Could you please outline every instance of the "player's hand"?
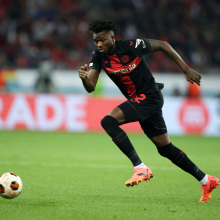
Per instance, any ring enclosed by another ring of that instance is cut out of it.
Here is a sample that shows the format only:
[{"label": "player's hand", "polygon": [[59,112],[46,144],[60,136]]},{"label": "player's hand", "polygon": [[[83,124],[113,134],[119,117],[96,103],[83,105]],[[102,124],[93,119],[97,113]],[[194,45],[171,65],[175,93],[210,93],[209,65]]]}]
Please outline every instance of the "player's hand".
[{"label": "player's hand", "polygon": [[78,70],[79,76],[82,80],[83,79],[87,78],[88,74],[88,67],[86,63],[84,66],[80,66],[82,67]]},{"label": "player's hand", "polygon": [[200,74],[194,70],[190,68],[187,68],[184,72],[186,80],[193,84],[195,83],[199,85],[200,87],[201,78],[202,78]]}]

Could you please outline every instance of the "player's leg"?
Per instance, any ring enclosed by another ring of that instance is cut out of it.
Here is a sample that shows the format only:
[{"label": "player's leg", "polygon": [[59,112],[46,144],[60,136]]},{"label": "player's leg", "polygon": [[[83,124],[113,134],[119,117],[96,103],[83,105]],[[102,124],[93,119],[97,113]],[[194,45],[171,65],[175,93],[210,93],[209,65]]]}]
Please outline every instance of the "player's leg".
[{"label": "player's leg", "polygon": [[214,188],[216,188],[219,183],[219,179],[215,177],[210,176],[206,174],[197,167],[187,156],[184,152],[175,146],[171,143],[168,135],[163,128],[165,125],[164,118],[163,120],[162,114],[156,114],[148,119],[148,122],[144,122],[142,123],[142,127],[145,132],[147,135],[155,145],[160,155],[169,159],[170,160],[177,166],[186,172],[187,172],[196,178],[202,185],[202,197],[199,202],[206,202],[211,198],[211,194]]},{"label": "player's leg", "polygon": [[165,157],[172,161],[174,164],[183,170],[189,173],[193,176],[199,181],[201,181],[205,178],[206,174],[197,167],[187,156],[182,150],[173,145],[170,141],[167,133],[164,134],[150,138],[152,142],[156,145],[158,152],[161,156]]},{"label": "player's leg", "polygon": [[128,186],[136,185],[144,180],[150,179],[153,175],[151,171],[141,160],[135,150],[126,133],[119,126],[126,123],[137,121],[138,119],[137,115],[134,109],[133,109],[127,102],[123,103],[118,107],[114,108],[109,114],[102,119],[101,124],[104,129],[121,151],[129,158],[132,163],[134,167],[134,174],[131,179],[127,180],[125,184]]},{"label": "player's leg", "polygon": [[166,134],[154,137],[151,138],[152,141],[156,146],[160,155],[165,157],[172,161],[172,162],[186,172],[187,172],[193,176],[201,183],[202,195],[202,196],[199,202],[208,202],[208,201],[211,197],[211,196],[213,189],[217,188],[217,186],[219,183],[219,179],[215,177],[207,175],[196,166],[187,156],[184,152],[172,144],[171,141],[169,144],[169,139],[167,134]]},{"label": "player's leg", "polygon": [[[119,127],[119,126],[123,124],[128,123],[125,118],[123,111],[118,107],[116,107],[106,116],[101,120],[101,124],[104,129],[108,135],[112,138],[112,140],[118,147],[130,160],[134,166],[138,166],[143,163],[142,162],[136,152],[133,146],[124,130]],[[129,122],[138,120],[135,112],[133,112],[129,118]]]}]

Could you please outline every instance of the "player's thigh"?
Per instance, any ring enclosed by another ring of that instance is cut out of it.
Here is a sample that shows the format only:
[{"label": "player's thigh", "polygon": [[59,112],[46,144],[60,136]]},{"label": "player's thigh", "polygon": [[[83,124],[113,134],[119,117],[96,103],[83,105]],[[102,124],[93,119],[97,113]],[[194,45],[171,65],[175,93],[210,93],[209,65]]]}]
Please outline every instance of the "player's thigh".
[{"label": "player's thigh", "polygon": [[145,120],[144,121],[140,121],[140,124],[144,132],[148,137],[156,146],[160,146],[160,145],[164,146],[168,144],[169,144],[169,138],[167,134],[167,128],[164,119],[162,115],[162,111],[159,111],[159,112],[152,115]]},{"label": "player's thigh", "polygon": [[124,102],[112,110],[109,114],[111,116],[117,119],[118,121],[121,125],[126,123],[135,122],[133,121],[138,121],[139,119],[136,112],[135,111],[131,105],[130,106],[126,100],[125,102]]},{"label": "player's thigh", "polygon": [[119,123],[120,124],[124,124],[125,122],[125,117],[123,112],[119,107],[115,107],[108,115],[109,115],[116,119]]}]

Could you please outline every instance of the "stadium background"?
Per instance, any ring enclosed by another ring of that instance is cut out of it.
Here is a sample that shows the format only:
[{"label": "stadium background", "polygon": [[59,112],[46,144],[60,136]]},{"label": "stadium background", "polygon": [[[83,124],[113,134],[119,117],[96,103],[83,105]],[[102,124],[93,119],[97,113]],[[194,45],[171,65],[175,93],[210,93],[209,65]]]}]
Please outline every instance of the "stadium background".
[{"label": "stadium background", "polygon": [[[40,61],[49,58],[55,65],[55,69],[77,69],[81,64],[90,60],[91,51],[94,47],[88,28],[88,22],[97,17],[102,16],[108,16],[117,19],[119,28],[117,35],[117,39],[128,39],[145,37],[166,40],[182,55],[185,60],[195,68],[203,73],[207,73],[216,72],[219,67],[220,59],[220,47],[219,0],[213,0],[210,1],[200,0],[193,1],[189,0],[180,0],[176,1],[168,0],[163,1],[155,0],[123,0],[119,1],[115,0],[96,0],[92,1],[82,0],[9,0],[7,1],[1,0],[0,3],[1,8],[0,15],[1,26],[0,31],[0,65],[5,67],[18,68],[37,68]],[[161,53],[154,53],[149,61],[149,65],[154,72],[180,72],[180,69],[174,65],[166,56]],[[158,64],[157,59],[161,60]]]},{"label": "stadium background", "polygon": [[116,39],[124,39],[145,37],[166,40],[175,48],[191,67],[199,71],[203,77],[201,87],[192,87],[186,81],[180,69],[161,52],[150,54],[146,58],[156,80],[165,84],[163,91],[165,101],[164,114],[172,142],[183,150],[195,164],[210,175],[220,176],[219,162],[220,148],[220,42],[220,5],[219,0],[70,0],[0,0],[0,150],[0,174],[13,171],[22,178],[24,189],[17,199],[10,200],[0,199],[1,219],[36,220],[104,220],[121,220],[142,219],[157,220],[162,218],[166,220],[197,220],[219,219],[220,199],[219,189],[214,190],[212,198],[208,204],[200,204],[198,201],[201,195],[200,184],[186,173],[182,172],[169,161],[159,155],[153,145],[140,130],[139,126],[134,123],[125,128],[141,159],[153,170],[155,177],[151,181],[132,188],[125,187],[124,183],[132,174],[132,164],[114,145],[100,127],[100,119],[124,99],[105,74],[101,74],[97,90],[94,94],[86,94],[76,70],[82,65],[89,62],[91,53],[94,48],[91,36],[87,29],[90,21],[98,16],[108,16],[117,19],[119,28]]},{"label": "stadium background", "polygon": [[[157,81],[165,84],[164,94],[167,99],[164,109],[164,115],[171,134],[180,134],[191,133],[211,135],[220,135],[220,88],[219,84],[220,78],[220,45],[219,41],[220,33],[220,5],[218,0],[206,1],[201,0],[193,1],[188,0],[176,1],[169,0],[163,1],[124,0],[120,1],[112,0],[108,1],[64,0],[0,0],[0,64],[1,68],[0,77],[1,92],[0,101],[0,129],[18,129],[86,131],[101,130],[99,123],[100,119],[119,103],[124,100],[117,88],[111,83],[104,73],[101,76],[96,92],[91,95],[87,95],[77,75],[77,69],[82,65],[89,62],[91,53],[94,48],[91,34],[88,30],[88,23],[94,18],[104,16],[116,18],[119,29],[116,35],[116,39],[153,38],[168,41],[191,67],[200,72],[203,77],[201,88],[189,85],[185,80],[179,67],[172,62],[163,52],[151,53],[146,59]],[[91,109],[97,108],[97,95],[100,111],[98,118],[91,115]],[[127,127],[132,131],[140,131],[138,126],[132,124]],[[104,108],[108,96],[112,96],[108,108]],[[65,112],[71,112],[72,108],[71,119],[65,116]],[[195,101],[186,101],[189,97]],[[50,96],[45,94],[50,92]],[[63,124],[73,124],[68,126]]]}]

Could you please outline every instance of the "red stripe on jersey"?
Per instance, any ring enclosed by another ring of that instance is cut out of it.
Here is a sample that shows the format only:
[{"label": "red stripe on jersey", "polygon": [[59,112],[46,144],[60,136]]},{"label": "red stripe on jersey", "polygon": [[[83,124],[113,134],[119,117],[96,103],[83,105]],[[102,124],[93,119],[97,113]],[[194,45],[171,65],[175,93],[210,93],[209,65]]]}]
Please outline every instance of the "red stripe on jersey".
[{"label": "red stripe on jersey", "polygon": [[140,57],[137,57],[131,62],[125,65],[122,65],[122,64],[118,57],[115,54],[107,57],[109,58],[111,63],[111,67],[103,67],[103,68],[107,74],[114,74],[118,76],[120,80],[123,84],[127,90],[128,93],[131,98],[134,98],[136,95],[136,88],[134,84],[129,75],[129,73],[133,71],[139,64],[142,60],[144,58]]},{"label": "red stripe on jersey", "polygon": [[123,84],[127,90],[127,91],[129,95],[129,97],[133,98],[136,97],[136,88],[129,75],[127,74],[122,74],[118,75],[118,76],[120,80]]}]

